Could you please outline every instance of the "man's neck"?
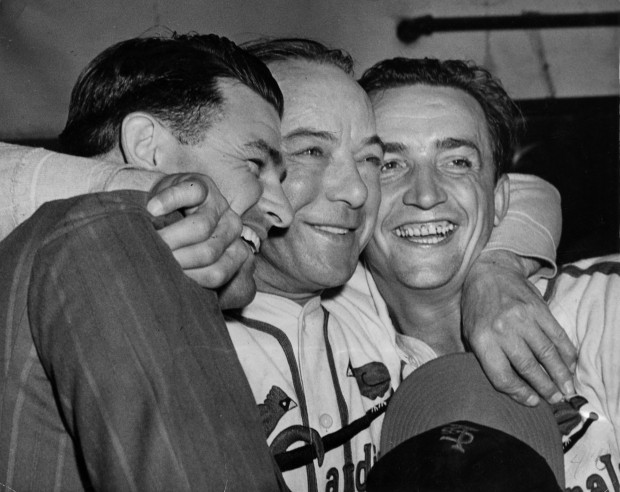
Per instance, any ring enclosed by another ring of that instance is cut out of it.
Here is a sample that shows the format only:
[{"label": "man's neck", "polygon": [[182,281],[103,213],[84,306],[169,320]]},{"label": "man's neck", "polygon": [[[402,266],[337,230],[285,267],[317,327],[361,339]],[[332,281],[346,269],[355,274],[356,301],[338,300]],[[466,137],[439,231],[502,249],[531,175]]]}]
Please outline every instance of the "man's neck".
[{"label": "man's neck", "polygon": [[284,272],[268,258],[264,258],[260,253],[256,258],[256,268],[254,274],[257,291],[286,298],[302,306],[311,300],[322,295],[323,291],[318,285],[314,285],[309,281],[305,281],[297,278]]},{"label": "man's neck", "polygon": [[376,279],[378,289],[388,306],[389,313],[396,330],[405,335],[414,337],[425,342],[439,355],[457,352],[465,351],[461,335],[461,323],[460,292],[446,292],[446,289],[434,289],[422,290],[408,289],[400,285],[388,285],[380,279]]},{"label": "man's neck", "polygon": [[255,275],[255,279],[258,292],[261,292],[282,297],[290,300],[302,306],[311,300],[321,295],[321,291],[315,292],[292,292],[262,280],[259,276]]}]

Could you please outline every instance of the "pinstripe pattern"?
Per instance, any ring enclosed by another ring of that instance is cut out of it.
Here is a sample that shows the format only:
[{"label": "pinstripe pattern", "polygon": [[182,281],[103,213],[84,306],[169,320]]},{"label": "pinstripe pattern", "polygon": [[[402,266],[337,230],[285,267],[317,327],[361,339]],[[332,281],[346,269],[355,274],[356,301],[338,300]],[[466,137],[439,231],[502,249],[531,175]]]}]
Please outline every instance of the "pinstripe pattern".
[{"label": "pinstripe pattern", "polygon": [[0,483],[19,492],[58,490],[162,491],[193,490],[234,491],[279,490],[273,464],[265,442],[254,401],[217,306],[216,296],[186,278],[157,234],[143,207],[145,196],[134,191],[86,196],[47,204],[0,245],[0,348],[2,375],[0,386]]}]

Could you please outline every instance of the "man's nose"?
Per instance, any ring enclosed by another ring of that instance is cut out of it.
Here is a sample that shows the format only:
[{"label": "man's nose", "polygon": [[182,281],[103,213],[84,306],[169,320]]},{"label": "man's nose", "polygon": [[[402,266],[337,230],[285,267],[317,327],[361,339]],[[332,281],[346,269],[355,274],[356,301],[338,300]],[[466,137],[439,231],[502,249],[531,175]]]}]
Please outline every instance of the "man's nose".
[{"label": "man's nose", "polygon": [[274,181],[264,183],[263,194],[258,204],[259,208],[273,226],[284,228],[288,227],[292,222],[294,214],[290,203],[286,196],[279,180],[272,180]]},{"label": "man's nose", "polygon": [[325,181],[327,198],[332,201],[341,201],[346,203],[352,208],[360,208],[365,204],[368,197],[368,189],[363,179],[356,161],[350,155],[333,161],[326,171]]},{"label": "man's nose", "polygon": [[445,201],[447,196],[443,187],[437,170],[431,165],[416,165],[415,169],[407,183],[408,188],[403,197],[403,202],[407,205],[413,205],[423,209],[430,209],[439,204]]}]

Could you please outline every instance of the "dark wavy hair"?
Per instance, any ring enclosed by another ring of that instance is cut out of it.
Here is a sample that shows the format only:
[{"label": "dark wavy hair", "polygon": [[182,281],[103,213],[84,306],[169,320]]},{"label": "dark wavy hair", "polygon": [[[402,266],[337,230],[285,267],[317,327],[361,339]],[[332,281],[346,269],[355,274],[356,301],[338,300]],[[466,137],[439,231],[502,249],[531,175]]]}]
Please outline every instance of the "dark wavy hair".
[{"label": "dark wavy hair", "polygon": [[224,99],[218,85],[218,80],[229,79],[244,84],[273,106],[281,117],[283,109],[283,98],[279,88],[265,64],[226,38],[211,34],[174,34],[167,37],[139,37],[120,42],[108,48],[96,57],[81,73],[72,91],[67,123],[59,138],[63,151],[75,155],[89,157],[109,153],[119,142],[121,125],[125,116],[133,112],[142,111],[151,114],[167,126],[175,137],[182,143],[193,144],[200,142],[209,126],[221,115]]},{"label": "dark wavy hair", "polygon": [[522,120],[520,111],[503,87],[500,81],[483,68],[470,61],[454,60],[441,60],[429,58],[415,59],[398,57],[379,62],[364,72],[359,82],[369,95],[389,89],[419,84],[431,86],[450,87],[461,90],[472,96],[480,105],[485,115],[490,135],[496,178],[509,170],[522,126]]},{"label": "dark wavy hair", "polygon": [[303,60],[320,64],[328,64],[339,68],[352,77],[353,73],[354,62],[350,54],[343,50],[331,48],[317,41],[303,38],[264,38],[244,43],[239,45],[267,64],[278,61],[299,60]]}]

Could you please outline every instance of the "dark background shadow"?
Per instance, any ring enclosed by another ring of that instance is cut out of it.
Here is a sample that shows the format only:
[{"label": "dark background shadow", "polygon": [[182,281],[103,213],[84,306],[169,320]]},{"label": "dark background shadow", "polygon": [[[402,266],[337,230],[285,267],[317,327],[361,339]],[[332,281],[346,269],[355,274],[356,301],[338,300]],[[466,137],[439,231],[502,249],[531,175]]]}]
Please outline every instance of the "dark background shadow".
[{"label": "dark background shadow", "polygon": [[590,97],[579,98],[517,101],[526,119],[526,131],[513,168],[514,172],[528,173],[537,175],[553,184],[561,193],[563,222],[562,237],[558,250],[558,264],[590,256],[602,255],[620,251],[619,233],[620,185],[619,158],[619,97]]}]

